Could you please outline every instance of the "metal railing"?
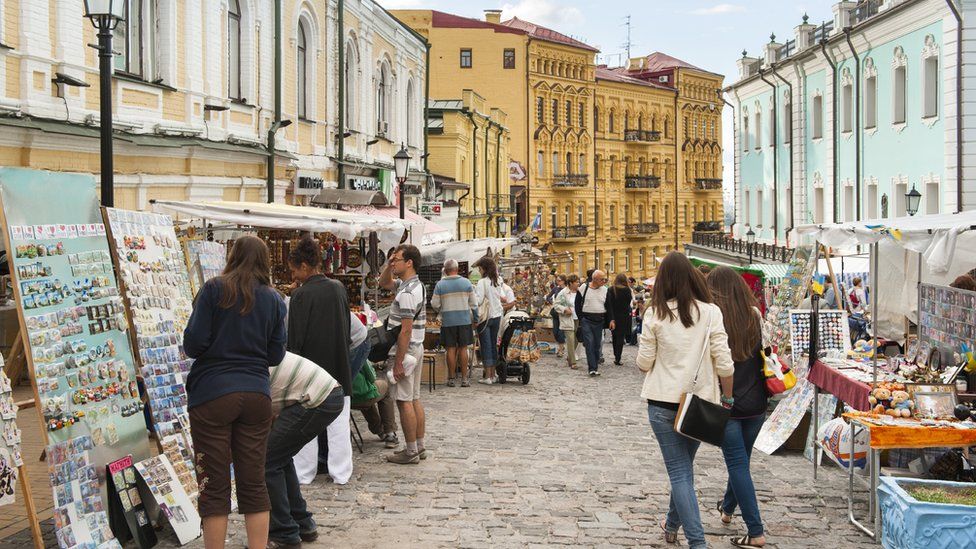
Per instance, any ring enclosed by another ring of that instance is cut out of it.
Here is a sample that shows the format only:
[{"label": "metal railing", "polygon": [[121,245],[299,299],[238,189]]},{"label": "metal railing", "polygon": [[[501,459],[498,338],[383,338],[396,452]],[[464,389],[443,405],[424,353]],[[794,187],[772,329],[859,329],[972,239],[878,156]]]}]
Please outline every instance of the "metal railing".
[{"label": "metal railing", "polygon": [[823,40],[829,38],[833,30],[834,25],[833,21],[828,21],[822,25],[815,28],[813,35],[813,44],[815,45],[819,44]]},{"label": "metal railing", "polygon": [[720,221],[702,221],[694,223],[694,232],[717,232],[723,230],[723,223]]},{"label": "metal railing", "polygon": [[696,178],[696,190],[718,190],[722,189],[722,178]]},{"label": "metal railing", "polygon": [[588,174],[557,174],[553,176],[553,187],[585,187],[589,185],[588,178],[589,178]]},{"label": "metal railing", "polygon": [[490,194],[488,197],[488,203],[490,211],[494,213],[512,213],[513,209],[510,194]]},{"label": "metal railing", "polygon": [[636,129],[624,129],[624,140],[627,142],[657,142],[661,140],[661,132],[657,131],[642,130]]},{"label": "metal railing", "polygon": [[626,236],[641,236],[655,234],[660,231],[660,227],[658,223],[629,223],[624,225],[624,232]]},{"label": "metal railing", "polygon": [[661,184],[661,179],[657,176],[643,176],[629,175],[625,177],[625,190],[646,190],[659,188]]},{"label": "metal railing", "polygon": [[794,39],[792,40],[788,40],[781,49],[777,52],[777,61],[781,61],[787,59],[792,56],[795,52],[796,48],[796,40]]},{"label": "metal railing", "polygon": [[555,240],[560,239],[568,239],[586,237],[588,234],[588,226],[584,225],[570,225],[572,226],[557,227],[553,227],[551,231],[551,238]]},{"label": "metal railing", "polygon": [[884,3],[884,0],[862,0],[855,8],[852,16],[854,24],[859,24],[873,17],[879,13],[881,8]]},{"label": "metal railing", "polygon": [[764,259],[781,263],[788,263],[792,257],[793,249],[786,247],[763,243],[750,243],[744,240],[736,239],[725,233],[703,232],[693,232],[692,244],[747,256],[751,254],[753,259]]}]

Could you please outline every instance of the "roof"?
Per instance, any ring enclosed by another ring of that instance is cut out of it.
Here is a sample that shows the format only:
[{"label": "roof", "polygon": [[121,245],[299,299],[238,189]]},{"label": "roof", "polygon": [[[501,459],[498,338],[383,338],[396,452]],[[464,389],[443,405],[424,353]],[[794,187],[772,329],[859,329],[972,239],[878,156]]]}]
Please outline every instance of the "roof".
[{"label": "roof", "polygon": [[553,42],[588,50],[594,52],[599,52],[599,49],[551,29],[526,21],[520,19],[516,17],[501,23],[501,25],[521,30],[533,37],[541,40]]},{"label": "roof", "polygon": [[646,57],[646,64],[643,70],[649,72],[654,72],[678,68],[686,68],[704,72],[711,72],[669,55],[659,52],[654,52]]},{"label": "roof", "polygon": [[459,99],[445,100],[439,100],[431,99],[428,104],[430,109],[459,110],[463,108],[463,100]]},{"label": "roof", "polygon": [[431,25],[436,28],[460,28],[483,29],[490,29],[496,32],[523,35],[527,34],[524,30],[502,24],[491,23],[478,19],[464,17],[434,10],[431,10]]},{"label": "roof", "polygon": [[596,68],[596,79],[643,86],[658,89],[673,91],[673,88],[655,83],[627,76],[622,68],[612,69],[600,66]]}]

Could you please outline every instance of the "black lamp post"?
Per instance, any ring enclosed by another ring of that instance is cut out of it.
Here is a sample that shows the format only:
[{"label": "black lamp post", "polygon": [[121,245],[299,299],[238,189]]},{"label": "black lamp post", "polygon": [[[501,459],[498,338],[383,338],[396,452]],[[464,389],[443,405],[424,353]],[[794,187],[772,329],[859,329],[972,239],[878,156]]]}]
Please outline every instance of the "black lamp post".
[{"label": "black lamp post", "polygon": [[756,237],[756,235],[751,226],[746,234],[747,247],[748,255],[748,264],[752,266],[753,254],[753,249]]},{"label": "black lamp post", "polygon": [[405,218],[405,190],[404,186],[407,178],[410,160],[410,156],[405,147],[401,145],[401,149],[394,156],[395,179],[398,183],[399,195],[400,220]]},{"label": "black lamp post", "polygon": [[100,103],[101,175],[101,205],[109,207],[114,206],[114,175],[112,134],[113,130],[112,119],[112,64],[113,56],[112,45],[113,31],[125,17],[125,0],[85,0],[85,14],[98,31],[99,70],[100,80]]},{"label": "black lamp post", "polygon": [[914,183],[912,189],[905,195],[906,201],[906,211],[909,216],[913,216],[918,212],[919,207],[922,194],[916,189]]},{"label": "black lamp post", "polygon": [[497,221],[497,231],[498,237],[504,237],[508,235],[509,231],[509,226],[510,220],[506,217],[500,217]]}]

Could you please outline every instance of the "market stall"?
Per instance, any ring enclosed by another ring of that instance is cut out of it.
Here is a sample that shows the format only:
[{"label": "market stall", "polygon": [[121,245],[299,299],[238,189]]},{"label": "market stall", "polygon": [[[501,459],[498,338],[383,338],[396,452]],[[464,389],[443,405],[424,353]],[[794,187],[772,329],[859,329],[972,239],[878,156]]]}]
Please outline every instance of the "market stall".
[{"label": "market stall", "polygon": [[783,276],[788,272],[788,265],[777,265],[777,278],[771,280],[765,268],[773,266],[759,265],[752,265],[744,267],[715,261],[704,260],[696,258],[690,258],[693,265],[697,267],[704,265],[713,268],[720,266],[731,268],[740,274],[753,293],[760,305],[760,312],[765,314],[770,292],[769,286],[781,284]]}]

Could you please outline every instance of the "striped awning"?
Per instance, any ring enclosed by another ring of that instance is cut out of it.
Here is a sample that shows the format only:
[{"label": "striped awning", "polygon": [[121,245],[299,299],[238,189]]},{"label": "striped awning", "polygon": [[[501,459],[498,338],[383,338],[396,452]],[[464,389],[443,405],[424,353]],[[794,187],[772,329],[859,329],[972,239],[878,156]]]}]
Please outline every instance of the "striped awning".
[{"label": "striped awning", "polygon": [[747,267],[748,269],[762,272],[768,284],[778,284],[787,276],[789,269],[789,264],[752,264]]}]

